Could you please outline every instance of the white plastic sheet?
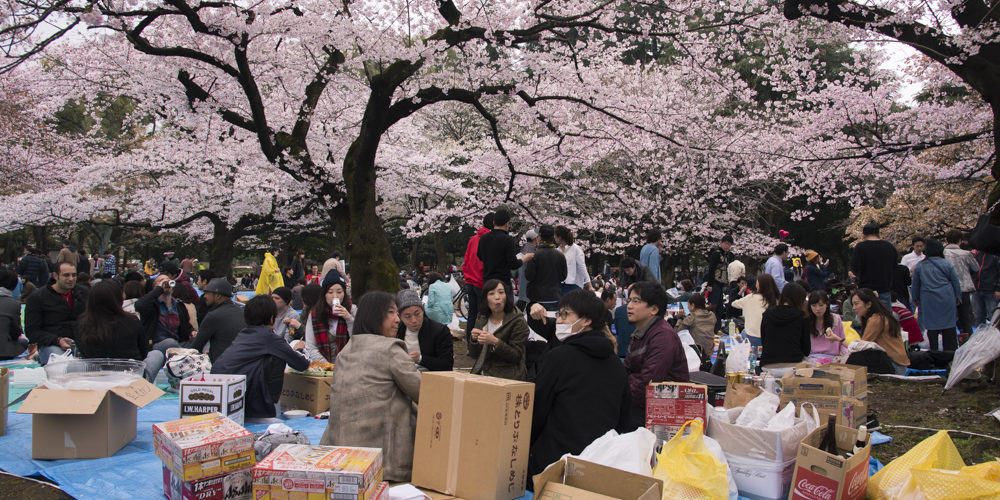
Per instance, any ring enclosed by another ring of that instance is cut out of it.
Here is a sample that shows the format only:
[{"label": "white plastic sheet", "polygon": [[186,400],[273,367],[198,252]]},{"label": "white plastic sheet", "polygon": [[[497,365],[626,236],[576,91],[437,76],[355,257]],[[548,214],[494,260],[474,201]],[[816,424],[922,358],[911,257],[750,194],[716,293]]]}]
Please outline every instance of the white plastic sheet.
[{"label": "white plastic sheet", "polygon": [[747,427],[764,429],[775,416],[780,400],[778,396],[765,391],[749,402],[734,424]]},{"label": "white plastic sheet", "polygon": [[943,390],[948,390],[975,371],[991,361],[1000,357],[1000,332],[995,326],[983,326],[975,331],[968,341],[957,349],[951,365],[951,370],[947,381]]},{"label": "white plastic sheet", "polygon": [[744,341],[734,345],[731,349],[727,357],[725,366],[727,373],[748,372],[750,367],[749,360],[751,345],[749,341]]}]

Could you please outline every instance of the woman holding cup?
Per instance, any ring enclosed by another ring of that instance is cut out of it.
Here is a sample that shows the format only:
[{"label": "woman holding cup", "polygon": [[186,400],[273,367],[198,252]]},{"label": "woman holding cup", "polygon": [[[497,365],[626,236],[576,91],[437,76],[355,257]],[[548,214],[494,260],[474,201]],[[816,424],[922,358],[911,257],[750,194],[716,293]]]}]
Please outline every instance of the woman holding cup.
[{"label": "woman holding cup", "polygon": [[[338,353],[343,350],[349,340],[357,310],[347,294],[347,285],[338,270],[330,270],[323,280],[321,298],[311,310],[305,325],[305,341],[297,341],[292,344],[293,348],[303,351],[309,361],[326,361],[334,364]],[[297,328],[300,326],[295,324],[290,319],[290,326]]]}]

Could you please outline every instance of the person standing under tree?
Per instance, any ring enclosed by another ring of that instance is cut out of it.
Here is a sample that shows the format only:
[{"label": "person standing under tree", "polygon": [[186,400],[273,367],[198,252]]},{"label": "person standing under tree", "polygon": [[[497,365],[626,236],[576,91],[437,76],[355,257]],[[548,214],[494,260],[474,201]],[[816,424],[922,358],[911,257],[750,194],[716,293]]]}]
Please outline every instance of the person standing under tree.
[{"label": "person standing under tree", "polygon": [[661,253],[663,249],[662,236],[661,231],[654,229],[646,231],[646,244],[641,248],[639,262],[649,268],[658,283],[662,283],[660,266],[661,258]]},{"label": "person standing under tree", "polygon": [[721,330],[723,296],[725,288],[729,285],[728,266],[734,259],[731,249],[733,242],[732,235],[726,234],[719,241],[719,245],[708,254],[708,266],[706,272],[706,280],[709,286],[708,303],[712,305],[717,314],[715,326],[716,331]]},{"label": "person standing under tree", "polygon": [[850,264],[849,277],[855,281],[859,289],[866,288],[876,292],[879,300],[886,310],[891,310],[891,289],[894,268],[898,258],[898,254],[894,246],[890,243],[879,238],[880,225],[872,221],[863,226],[863,240],[857,243],[854,248]]}]

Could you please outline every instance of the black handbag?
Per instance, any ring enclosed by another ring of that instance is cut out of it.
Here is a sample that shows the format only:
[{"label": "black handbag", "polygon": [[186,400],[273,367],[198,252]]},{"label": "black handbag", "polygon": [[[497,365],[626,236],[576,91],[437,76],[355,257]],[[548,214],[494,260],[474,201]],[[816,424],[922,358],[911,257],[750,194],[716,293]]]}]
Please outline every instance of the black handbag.
[{"label": "black handbag", "polygon": [[976,225],[971,232],[969,239],[969,243],[972,248],[988,253],[1000,255],[1000,226],[993,225],[990,221],[991,217],[991,213],[987,213],[980,216]]}]

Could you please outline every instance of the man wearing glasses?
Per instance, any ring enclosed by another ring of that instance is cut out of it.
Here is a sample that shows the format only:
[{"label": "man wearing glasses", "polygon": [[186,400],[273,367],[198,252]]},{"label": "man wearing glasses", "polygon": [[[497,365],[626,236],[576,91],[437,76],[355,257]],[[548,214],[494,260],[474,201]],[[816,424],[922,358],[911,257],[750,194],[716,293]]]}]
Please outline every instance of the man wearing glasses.
[{"label": "man wearing glasses", "polygon": [[688,382],[689,378],[686,356],[679,338],[670,325],[663,317],[668,303],[666,292],[658,283],[641,281],[634,284],[629,294],[627,306],[628,321],[637,328],[631,336],[631,340],[625,362],[631,396],[632,412],[632,428],[642,427],[645,422],[645,402],[646,386],[651,382]]}]

